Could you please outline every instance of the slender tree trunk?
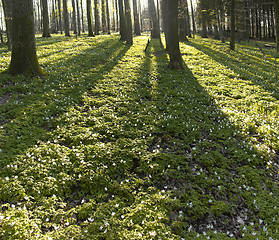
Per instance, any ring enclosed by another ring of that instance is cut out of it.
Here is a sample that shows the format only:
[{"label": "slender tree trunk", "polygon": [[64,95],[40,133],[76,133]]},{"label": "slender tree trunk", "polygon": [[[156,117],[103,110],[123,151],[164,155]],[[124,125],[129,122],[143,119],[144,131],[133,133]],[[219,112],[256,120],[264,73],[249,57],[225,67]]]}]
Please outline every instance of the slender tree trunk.
[{"label": "slender tree trunk", "polygon": [[39,76],[44,75],[44,71],[42,69],[39,65],[37,58],[35,40],[34,23],[33,0],[13,0],[13,7],[12,14],[13,18],[12,27],[12,37],[13,41],[12,44],[12,48],[11,61],[7,73],[14,75],[18,75],[21,74],[29,76],[30,75],[34,75]]},{"label": "slender tree trunk", "polygon": [[274,40],[275,38],[275,25],[274,22],[275,24],[274,14],[275,10],[274,12],[273,9],[274,11],[273,6],[271,6],[270,9],[271,25],[271,36]]},{"label": "slender tree trunk", "polygon": [[2,0],[3,8],[5,17],[6,27],[7,40],[8,50],[11,51],[12,35],[12,17],[13,1],[11,0]]},{"label": "slender tree trunk", "polygon": [[119,30],[119,19],[118,15],[119,17],[118,10],[118,0],[115,0],[114,4],[115,2],[115,12],[116,18],[115,31],[118,32]]},{"label": "slender tree trunk", "polygon": [[275,17],[275,26],[276,42],[276,47],[277,45],[276,49],[278,53],[279,51],[279,4],[278,0],[274,0]]},{"label": "slender tree trunk", "polygon": [[63,0],[63,14],[64,26],[65,36],[70,36],[69,25],[69,16],[67,6],[67,0]]},{"label": "slender tree trunk", "polygon": [[235,0],[231,0],[231,25],[230,40],[230,48],[231,50],[235,50]]},{"label": "slender tree trunk", "polygon": [[190,0],[191,6],[191,12],[192,20],[193,34],[197,33],[196,32],[196,26],[195,22],[194,13],[193,7],[192,0]]},{"label": "slender tree trunk", "polygon": [[185,8],[186,14],[186,35],[191,38],[192,37],[191,34],[190,21],[190,17],[189,10],[188,1],[186,0],[185,2],[186,6],[186,10]]},{"label": "slender tree trunk", "polygon": [[132,45],[133,43],[132,25],[131,13],[130,0],[124,0],[125,6],[125,14],[127,30],[126,40],[128,45]]},{"label": "slender tree trunk", "polygon": [[107,24],[107,30],[108,34],[112,34],[110,32],[110,15],[109,8],[109,4],[108,0],[106,0],[106,10]]},{"label": "slender tree trunk", "polygon": [[80,0],[81,15],[81,19],[82,31],[84,34],[85,30],[84,23],[84,19],[83,4],[83,0]]},{"label": "slender tree trunk", "polygon": [[159,21],[156,10],[154,2],[154,0],[148,0],[148,6],[149,14],[151,21],[152,25],[151,34],[151,38],[155,38],[156,39],[160,38]]},{"label": "slender tree trunk", "polygon": [[201,5],[201,9],[202,13],[201,11],[202,25],[202,36],[203,38],[207,38],[207,32],[206,19],[206,15],[205,11],[206,11],[205,7],[205,3],[204,1],[206,0],[202,0],[200,1]]},{"label": "slender tree trunk", "polygon": [[76,7],[75,0],[72,0],[72,10],[73,8],[72,15],[73,29],[73,33],[76,34],[77,34],[77,30],[76,17]]},{"label": "slender tree trunk", "polygon": [[126,19],[125,15],[124,8],[123,0],[118,0],[119,4],[119,9],[120,25],[120,37],[121,35],[120,40],[121,40],[125,41],[127,38],[127,30]]},{"label": "slender tree trunk", "polygon": [[137,36],[141,35],[140,28],[139,18],[138,7],[138,2],[137,0],[133,0],[133,6],[134,22],[134,32],[136,36]]},{"label": "slender tree trunk", "polygon": [[91,0],[87,0],[87,13],[88,29],[88,35],[89,37],[93,37],[94,36],[93,31],[92,22],[91,7]]},{"label": "slender tree trunk", "polygon": [[59,28],[61,35],[63,33],[62,22],[61,6],[61,0],[57,0],[58,4],[58,8],[59,18]]},{"label": "slender tree trunk", "polygon": [[57,24],[56,11],[55,0],[52,0],[52,7],[51,22],[51,33],[57,33]]},{"label": "slender tree trunk", "polygon": [[178,31],[178,0],[167,0],[168,16],[168,26],[167,24],[169,35],[169,40],[168,38],[169,43],[169,47],[168,52],[170,57],[170,61],[168,67],[171,69],[183,69],[183,63],[179,46]]},{"label": "slender tree trunk", "polygon": [[99,12],[99,7],[98,0],[94,0],[94,7],[95,15],[94,13],[95,21],[95,35],[99,35],[100,27]]},{"label": "slender tree trunk", "polygon": [[79,4],[78,0],[76,0],[77,15],[77,20],[78,32],[78,36],[80,36],[81,30],[81,26],[80,15]]},{"label": "slender tree trunk", "polygon": [[185,2],[182,0],[178,0],[178,29],[179,41],[187,41],[186,32],[186,16],[185,7],[186,9]]},{"label": "slender tree trunk", "polygon": [[101,0],[101,13],[102,25],[102,29],[103,33],[107,32],[106,19],[106,11],[105,0]]},{"label": "slender tree trunk", "polygon": [[169,48],[169,34],[170,36],[169,31],[169,15],[168,2],[165,0],[161,0],[162,17],[163,21],[163,30],[165,34],[166,49],[168,52]]}]

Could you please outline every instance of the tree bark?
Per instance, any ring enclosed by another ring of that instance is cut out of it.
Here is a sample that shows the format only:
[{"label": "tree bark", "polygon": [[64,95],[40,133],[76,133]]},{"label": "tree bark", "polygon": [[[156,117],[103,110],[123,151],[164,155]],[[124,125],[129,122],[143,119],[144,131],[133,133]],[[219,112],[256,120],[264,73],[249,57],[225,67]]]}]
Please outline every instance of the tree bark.
[{"label": "tree bark", "polygon": [[231,50],[235,50],[235,0],[231,0],[231,25],[230,40],[230,48]]},{"label": "tree bark", "polygon": [[107,31],[109,35],[110,33],[110,15],[109,8],[109,4],[108,0],[106,0],[106,9],[107,23]]},{"label": "tree bark", "polygon": [[84,18],[83,5],[83,1],[81,0],[80,2],[81,14],[81,18],[82,32],[84,33],[85,32],[84,23]]},{"label": "tree bark", "polygon": [[90,37],[94,37],[92,23],[91,7],[91,0],[87,0],[87,14],[88,30],[88,36]]},{"label": "tree bark", "polygon": [[131,13],[130,0],[124,0],[125,6],[125,17],[127,29],[126,42],[128,45],[132,45],[133,43],[132,25]]},{"label": "tree bark", "polygon": [[137,36],[141,35],[140,28],[139,18],[138,7],[138,2],[137,0],[133,0],[133,6],[134,22],[134,34]]},{"label": "tree bark", "polygon": [[179,70],[177,69],[183,69],[183,63],[179,46],[178,29],[178,0],[167,0],[168,16],[168,23],[167,28],[168,26],[169,40],[168,38],[169,43],[169,47],[168,52],[170,57],[170,61],[168,66],[169,67],[167,68]]},{"label": "tree bark", "polygon": [[3,8],[5,17],[6,27],[7,40],[8,50],[11,51],[12,35],[12,10],[13,8],[12,3],[14,3],[10,0],[2,0]]},{"label": "tree bark", "polygon": [[202,36],[203,38],[207,38],[207,33],[206,18],[206,14],[205,3],[204,1],[206,0],[202,0],[200,1],[201,7],[201,13],[202,29]]},{"label": "tree bark", "polygon": [[163,28],[165,35],[166,49],[168,52],[169,48],[169,23],[168,25],[169,21],[169,15],[168,4],[166,0],[161,0],[162,17],[163,21]]},{"label": "tree bark", "polygon": [[48,37],[52,36],[50,35],[49,26],[49,19],[48,8],[48,4],[47,0],[42,0],[43,17],[43,32],[42,37]]},{"label": "tree bark", "polygon": [[152,25],[151,32],[151,38],[155,38],[156,39],[160,38],[160,37],[159,20],[157,14],[155,6],[154,0],[148,0],[148,6],[149,14],[151,21]]},{"label": "tree bark", "polygon": [[58,5],[59,19],[59,29],[62,35],[63,32],[62,23],[61,5],[61,0],[56,0],[58,1]]},{"label": "tree bark", "polygon": [[76,6],[75,8],[76,4],[75,6],[75,0],[72,0],[72,7],[73,11],[72,14],[73,28],[74,28],[73,31],[74,34],[77,34],[77,30],[76,17]]},{"label": "tree bark", "polygon": [[22,74],[27,76],[32,75],[40,76],[44,75],[44,72],[40,66],[37,59],[35,39],[34,25],[33,0],[13,0],[13,5],[12,14],[13,18],[12,27],[12,37],[13,41],[12,44],[12,48],[11,61],[7,73],[14,75],[18,75]]},{"label": "tree bark", "polygon": [[65,36],[70,36],[69,27],[69,16],[67,6],[67,0],[63,0],[63,14],[64,26]]},{"label": "tree bark", "polygon": [[80,15],[79,4],[78,0],[76,0],[76,4],[77,14],[77,20],[78,32],[78,36],[80,36],[81,30],[81,26]]},{"label": "tree bark", "polygon": [[103,33],[107,32],[106,19],[106,11],[105,0],[101,0],[101,13],[102,25],[102,29]]},{"label": "tree bark", "polygon": [[279,4],[278,0],[274,0],[275,17],[275,26],[276,42],[276,51],[279,52]]},{"label": "tree bark", "polygon": [[125,16],[123,0],[118,0],[119,9],[120,25],[120,37],[121,35],[120,40],[121,40],[125,41],[127,38],[127,28]]},{"label": "tree bark", "polygon": [[119,17],[118,10],[118,0],[115,0],[115,13],[116,17],[115,30],[117,33],[119,30],[119,26],[118,28],[119,24],[119,20],[118,15]]},{"label": "tree bark", "polygon": [[95,35],[99,35],[100,27],[99,12],[98,0],[94,0],[94,7],[95,15],[94,13],[95,21]]}]

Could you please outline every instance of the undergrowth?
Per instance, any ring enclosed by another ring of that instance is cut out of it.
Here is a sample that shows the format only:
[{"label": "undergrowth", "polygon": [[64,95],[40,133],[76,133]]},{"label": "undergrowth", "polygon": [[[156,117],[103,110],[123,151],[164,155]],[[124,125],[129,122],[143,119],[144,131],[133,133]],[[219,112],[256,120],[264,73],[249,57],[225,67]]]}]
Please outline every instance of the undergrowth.
[{"label": "undergrowth", "polygon": [[[272,52],[263,62],[261,53],[254,43],[237,44],[237,52],[231,52],[226,45],[214,40],[197,38],[181,45],[186,70],[177,72],[166,69],[168,58],[158,42],[152,40],[148,53],[143,53],[147,40],[147,36],[136,37],[133,47],[125,46],[116,35],[91,38],[67,38],[56,35],[50,39],[37,38],[37,48],[40,63],[48,73],[47,77],[27,79],[23,77],[0,76],[0,220],[0,239],[7,239],[240,239],[277,239],[279,222],[277,205],[279,200],[278,183],[278,85],[275,78]],[[8,67],[10,54],[1,46],[1,73]]]}]

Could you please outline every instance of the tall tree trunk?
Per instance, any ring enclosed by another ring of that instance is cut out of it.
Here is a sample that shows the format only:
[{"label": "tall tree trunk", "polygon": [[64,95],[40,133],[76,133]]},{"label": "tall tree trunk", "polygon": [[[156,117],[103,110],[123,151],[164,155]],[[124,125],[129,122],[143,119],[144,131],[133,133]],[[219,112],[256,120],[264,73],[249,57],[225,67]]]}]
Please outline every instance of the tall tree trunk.
[{"label": "tall tree trunk", "polygon": [[83,0],[80,0],[81,15],[81,20],[82,30],[83,34],[85,32],[84,21],[84,17],[83,4]]},{"label": "tall tree trunk", "polygon": [[107,31],[109,35],[110,33],[110,15],[109,8],[109,4],[108,0],[106,0],[106,9],[107,23]]},{"label": "tall tree trunk", "polygon": [[99,12],[99,7],[98,0],[94,0],[94,7],[95,15],[94,13],[95,21],[95,35],[99,35],[100,27]]},{"label": "tall tree trunk", "polygon": [[13,1],[11,0],[2,0],[3,8],[5,17],[6,27],[7,40],[8,50],[11,51],[12,35],[12,17]]},{"label": "tall tree trunk", "polygon": [[123,0],[118,0],[119,4],[119,9],[120,25],[120,37],[121,35],[120,40],[121,40],[125,41],[127,38],[127,30],[126,19],[125,15],[124,8]]},{"label": "tall tree trunk", "polygon": [[160,38],[159,21],[157,14],[156,8],[155,7],[154,0],[148,0],[148,6],[149,14],[151,21],[152,25],[151,34],[151,38],[155,38],[156,39]]},{"label": "tall tree trunk", "polygon": [[115,13],[116,17],[115,30],[117,33],[119,30],[119,20],[118,15],[119,17],[118,10],[118,0],[115,0]]},{"label": "tall tree trunk", "polygon": [[63,0],[63,14],[64,26],[65,36],[70,36],[69,25],[69,16],[67,6],[67,0]]},{"label": "tall tree trunk", "polygon": [[106,19],[106,11],[105,0],[101,0],[101,11],[102,25],[102,29],[103,33],[107,32]]},{"label": "tall tree trunk", "polygon": [[201,18],[202,24],[202,36],[203,38],[207,38],[207,33],[206,18],[206,14],[205,3],[204,1],[206,0],[200,0],[201,8],[201,16],[202,20]]},{"label": "tall tree trunk", "polygon": [[125,15],[127,30],[127,36],[126,40],[128,45],[132,45],[133,43],[132,25],[131,13],[130,0],[124,0],[125,6]]},{"label": "tall tree trunk", "polygon": [[11,61],[7,73],[14,75],[20,75],[18,74],[29,75],[34,75],[39,76],[44,75],[44,71],[42,69],[39,65],[37,58],[35,40],[34,23],[33,0],[13,0],[12,17],[13,15],[12,30],[12,37],[13,41],[12,44],[12,48]]},{"label": "tall tree trunk", "polygon": [[186,10],[185,8],[186,14],[186,35],[189,37],[193,37],[191,36],[190,21],[190,17],[189,10],[188,1],[186,0],[185,2],[186,6]]},{"label": "tall tree trunk", "polygon": [[91,0],[87,0],[87,14],[88,30],[88,35],[89,37],[93,37],[94,36],[93,31],[92,22],[91,7]]},{"label": "tall tree trunk", "polygon": [[185,41],[187,40],[186,33],[186,6],[184,0],[178,0],[178,29],[179,41]]},{"label": "tall tree trunk", "polygon": [[133,6],[134,22],[134,32],[136,36],[137,36],[141,35],[140,28],[139,18],[138,7],[138,0],[133,0]]},{"label": "tall tree trunk", "polygon": [[51,22],[51,32],[53,33],[57,33],[57,24],[56,11],[55,0],[52,0],[52,7]]},{"label": "tall tree trunk", "polygon": [[192,0],[190,0],[191,6],[191,12],[192,20],[193,34],[197,33],[196,32],[196,27],[194,13],[193,7]]},{"label": "tall tree trunk", "polygon": [[231,0],[231,25],[230,40],[230,48],[231,50],[235,50],[235,0]]},{"label": "tall tree trunk", "polygon": [[61,35],[63,33],[62,22],[61,6],[61,0],[57,0],[58,2],[58,6],[59,20],[59,28]]},{"label": "tall tree trunk", "polygon": [[275,26],[276,42],[276,47],[278,53],[279,51],[279,4],[278,0],[274,0],[275,17]]},{"label": "tall tree trunk", "polygon": [[170,57],[170,61],[168,67],[171,69],[183,69],[183,63],[179,46],[178,31],[178,0],[167,0],[168,18],[168,23],[167,28],[168,26],[168,30],[169,40],[168,38],[169,43],[169,47],[168,52]]},{"label": "tall tree trunk", "polygon": [[75,0],[72,0],[72,7],[73,11],[72,14],[73,28],[74,28],[73,31],[74,34],[77,34],[77,30],[76,17],[76,9],[75,5],[76,7]]},{"label": "tall tree trunk", "polygon": [[165,34],[166,49],[168,52],[169,48],[169,18],[168,20],[169,16],[168,3],[166,0],[161,0],[162,17],[163,21],[163,30]]},{"label": "tall tree trunk", "polygon": [[80,36],[81,30],[81,26],[80,15],[79,4],[78,0],[76,0],[76,4],[77,14],[77,20],[78,32],[78,36]]}]

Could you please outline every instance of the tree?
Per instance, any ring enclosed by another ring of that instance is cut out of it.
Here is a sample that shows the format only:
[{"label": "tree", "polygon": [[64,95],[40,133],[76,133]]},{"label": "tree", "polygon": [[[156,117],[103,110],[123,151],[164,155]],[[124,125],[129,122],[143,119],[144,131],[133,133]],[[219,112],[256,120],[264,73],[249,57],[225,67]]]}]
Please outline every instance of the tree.
[{"label": "tree", "polygon": [[105,0],[101,0],[101,12],[102,26],[102,30],[104,34],[107,30],[106,17],[106,7]]},{"label": "tree", "polygon": [[87,0],[86,4],[87,2],[86,8],[87,6],[87,14],[88,30],[88,35],[89,37],[93,37],[94,36],[93,31],[92,22],[91,7],[91,0]]},{"label": "tree", "polygon": [[61,6],[61,0],[57,0],[58,4],[58,8],[59,18],[59,28],[61,35],[63,33],[62,30],[62,21]]},{"label": "tree", "polygon": [[235,50],[235,0],[231,0],[231,25],[230,40],[230,48],[231,50]]},{"label": "tree", "polygon": [[206,3],[205,0],[200,0],[201,9],[201,13],[202,29],[202,36],[203,38],[207,38],[207,34],[206,21],[206,5],[205,7]]},{"label": "tree", "polygon": [[8,50],[11,51],[12,33],[12,1],[10,0],[2,0],[2,3],[5,17],[6,27],[7,40]]},{"label": "tree", "polygon": [[125,15],[124,8],[123,0],[118,0],[119,10],[120,26],[120,40],[121,40],[125,41],[127,38],[127,30],[126,19]]},{"label": "tree", "polygon": [[134,22],[134,34],[137,36],[141,35],[140,28],[139,18],[138,7],[138,2],[137,0],[133,0],[133,6]]},{"label": "tree", "polygon": [[79,4],[78,0],[76,0],[76,4],[77,14],[77,21],[78,25],[77,23],[78,29],[78,36],[80,36],[81,30],[81,26],[80,15]]},{"label": "tree", "polygon": [[107,31],[109,35],[110,33],[110,15],[109,8],[109,4],[108,0],[106,0],[106,9],[107,23]]},{"label": "tree", "polygon": [[73,30],[74,34],[77,34],[77,30],[76,17],[76,11],[75,4],[75,0],[72,0],[72,10],[73,8],[72,15],[73,28],[75,28]]},{"label": "tree", "polygon": [[65,36],[70,36],[69,27],[69,17],[67,5],[67,0],[63,0],[63,14],[64,26]]},{"label": "tree", "polygon": [[43,12],[42,16],[43,14],[43,32],[42,37],[50,37],[51,35],[50,36],[49,25],[49,21],[48,8],[48,4],[47,0],[42,0],[42,7],[43,11],[41,12]]},{"label": "tree", "polygon": [[168,45],[169,45],[168,49],[168,53],[170,57],[170,61],[168,67],[171,69],[183,69],[183,62],[179,46],[178,29],[178,0],[166,0],[167,4],[167,9],[168,19],[167,23],[168,33]]},{"label": "tree", "polygon": [[276,47],[278,53],[279,51],[279,4],[278,0],[274,0],[275,17],[275,26],[276,32],[275,30],[276,34],[276,45],[277,43]]},{"label": "tree", "polygon": [[99,12],[98,0],[94,0],[94,5],[95,17],[94,15],[95,19],[95,35],[99,35],[100,27]]},{"label": "tree", "polygon": [[37,59],[35,39],[34,25],[33,0],[13,0],[12,17],[13,15],[12,28],[12,48],[11,61],[7,73],[14,75],[17,75],[21,74],[26,75],[33,75],[40,76],[44,75],[44,72],[40,66]]},{"label": "tree", "polygon": [[159,20],[157,14],[157,12],[155,6],[154,0],[148,0],[148,6],[149,14],[151,21],[152,25],[151,32],[151,38],[155,38],[156,39],[160,38],[160,37]]},{"label": "tree", "polygon": [[125,6],[125,17],[127,29],[127,33],[126,37],[127,44],[132,45],[133,43],[132,25],[131,12],[130,4],[130,0],[124,0]]}]

